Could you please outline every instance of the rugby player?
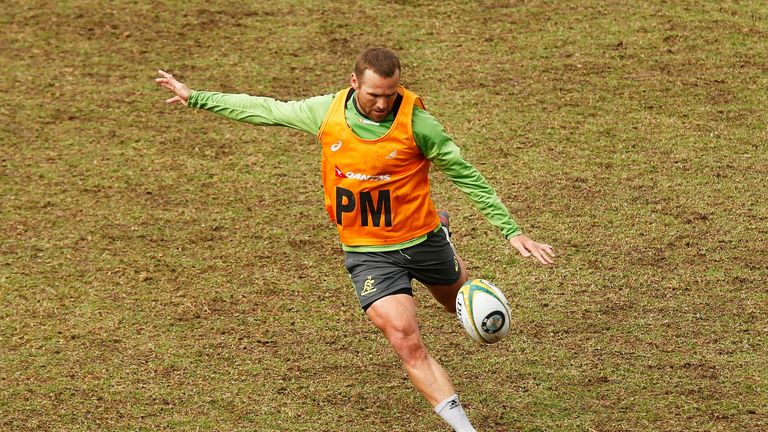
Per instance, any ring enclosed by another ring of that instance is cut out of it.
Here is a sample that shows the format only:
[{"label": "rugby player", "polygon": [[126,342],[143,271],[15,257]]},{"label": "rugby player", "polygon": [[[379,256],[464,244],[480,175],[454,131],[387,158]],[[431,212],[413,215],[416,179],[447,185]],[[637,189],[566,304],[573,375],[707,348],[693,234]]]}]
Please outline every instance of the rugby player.
[{"label": "rugby player", "polygon": [[522,256],[531,257],[546,265],[553,263],[554,253],[551,246],[534,241],[525,235],[482,175],[461,156],[459,149],[438,121],[426,110],[420,97],[401,86],[401,68],[399,59],[392,51],[382,48],[365,50],[358,58],[350,79],[350,86],[335,93],[296,101],[283,102],[266,97],[192,90],[161,69],[156,83],[175,94],[165,102],[210,111],[230,119],[258,125],[284,126],[316,135],[322,148],[322,175],[326,212],[338,230],[347,268],[353,282],[361,307],[375,326],[381,330],[401,360],[412,382],[440,416],[456,431],[475,431],[460,403],[452,382],[440,364],[427,352],[419,331],[411,285],[412,278],[421,281],[447,312],[455,313],[455,296],[467,277],[465,266],[450,241],[448,212],[437,210],[431,199],[428,173],[430,164],[434,165],[454,183]]}]

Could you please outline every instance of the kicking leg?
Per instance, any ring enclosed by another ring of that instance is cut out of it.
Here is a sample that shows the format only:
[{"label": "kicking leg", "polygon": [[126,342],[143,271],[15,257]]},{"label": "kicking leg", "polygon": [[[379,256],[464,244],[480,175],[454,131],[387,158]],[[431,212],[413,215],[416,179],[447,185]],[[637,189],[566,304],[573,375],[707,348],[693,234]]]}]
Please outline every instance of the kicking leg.
[{"label": "kicking leg", "polygon": [[457,294],[461,287],[468,279],[465,265],[462,259],[457,254],[455,257],[459,267],[460,267],[460,275],[455,283],[448,285],[443,285],[425,284],[434,298],[441,304],[442,304],[448,313],[455,313],[456,311],[455,303]]},{"label": "kicking leg", "polygon": [[459,267],[459,276],[456,282],[448,285],[432,284],[425,283],[425,284],[434,298],[443,305],[447,312],[452,313],[456,313],[455,302],[456,296],[460,288],[467,281],[467,273],[465,264],[462,259],[458,256],[454,247],[450,241],[451,234],[450,225],[450,218],[449,213],[445,210],[439,210],[438,213],[443,232],[453,254],[454,265]]}]

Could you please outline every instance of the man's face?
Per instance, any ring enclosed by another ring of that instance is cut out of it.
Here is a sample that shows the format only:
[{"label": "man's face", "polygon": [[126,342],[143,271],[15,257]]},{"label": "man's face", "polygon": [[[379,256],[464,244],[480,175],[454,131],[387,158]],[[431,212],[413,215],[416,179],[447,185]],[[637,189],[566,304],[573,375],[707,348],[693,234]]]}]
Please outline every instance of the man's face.
[{"label": "man's face", "polygon": [[355,91],[355,96],[358,108],[366,117],[373,121],[380,122],[386,118],[392,110],[398,91],[398,87],[400,83],[400,71],[396,72],[391,78],[385,78],[380,76],[368,68],[361,77],[357,77],[353,72],[351,79],[351,85]]}]

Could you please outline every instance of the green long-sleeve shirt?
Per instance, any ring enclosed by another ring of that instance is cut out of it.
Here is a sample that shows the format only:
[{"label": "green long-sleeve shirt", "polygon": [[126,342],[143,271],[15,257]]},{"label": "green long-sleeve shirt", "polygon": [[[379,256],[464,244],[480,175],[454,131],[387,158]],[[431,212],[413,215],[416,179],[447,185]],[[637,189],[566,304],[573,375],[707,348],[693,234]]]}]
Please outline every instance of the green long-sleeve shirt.
[{"label": "green long-sleeve shirt", "polygon": [[[412,127],[415,141],[421,152],[463,192],[468,196],[475,206],[491,224],[499,228],[506,238],[521,234],[520,229],[494,191],[477,169],[462,158],[458,147],[448,135],[441,124],[426,110],[414,107]],[[308,133],[317,135],[335,94],[312,97],[304,100],[283,102],[272,98],[252,96],[244,94],[228,94],[193,90],[188,101],[188,106],[213,112],[230,119],[265,126],[275,125],[288,127]],[[360,113],[354,105],[354,98],[350,98],[346,108],[346,120],[355,134],[364,139],[375,139],[385,134],[390,128],[394,119],[393,113],[381,122],[371,121]],[[425,236],[395,245],[363,247],[344,247],[345,250],[368,251],[396,250],[421,242]]]}]

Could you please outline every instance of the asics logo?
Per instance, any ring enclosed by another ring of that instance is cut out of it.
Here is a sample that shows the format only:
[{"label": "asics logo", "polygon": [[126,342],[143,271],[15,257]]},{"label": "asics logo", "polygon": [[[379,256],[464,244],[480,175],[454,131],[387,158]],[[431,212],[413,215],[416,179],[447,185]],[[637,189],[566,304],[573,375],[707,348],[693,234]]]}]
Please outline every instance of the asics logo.
[{"label": "asics logo", "polygon": [[340,141],[338,141],[336,142],[330,146],[331,151],[335,152],[339,150],[342,146],[342,142]]}]

